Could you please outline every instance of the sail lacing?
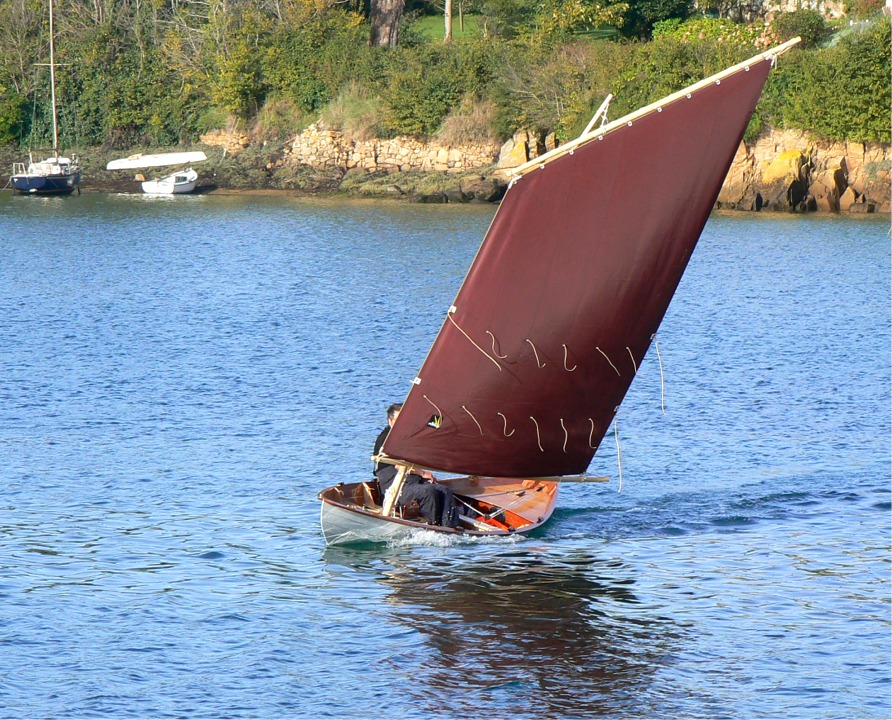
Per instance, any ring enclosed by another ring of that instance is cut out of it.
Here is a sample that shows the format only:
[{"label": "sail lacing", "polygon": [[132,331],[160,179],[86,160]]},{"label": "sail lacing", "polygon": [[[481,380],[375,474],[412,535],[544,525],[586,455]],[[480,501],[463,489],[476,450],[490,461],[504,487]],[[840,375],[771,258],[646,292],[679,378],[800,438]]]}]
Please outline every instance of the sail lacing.
[{"label": "sail lacing", "polygon": [[443,414],[439,407],[429,399],[427,395],[423,394],[422,396],[436,411],[438,416],[442,418]]},{"label": "sail lacing", "polygon": [[461,407],[471,418],[476,424],[481,435],[484,435],[482,428],[480,424],[474,416],[466,407],[467,406],[462,405]]},{"label": "sail lacing", "polygon": [[530,345],[533,350],[537,365],[540,369],[544,367],[546,363],[541,362],[539,358],[538,353],[534,345],[530,339],[524,340]]},{"label": "sail lacing", "polygon": [[637,375],[638,370],[636,361],[633,354],[630,348],[627,346],[626,348],[631,358],[634,369],[635,374]]},{"label": "sail lacing", "polygon": [[595,428],[594,422],[592,418],[589,418],[590,423],[591,427],[588,443],[591,449],[597,449],[595,445],[592,444],[592,440]]},{"label": "sail lacing", "polygon": [[538,446],[541,452],[544,452],[544,448],[542,447],[539,429],[538,423],[532,415],[530,418],[533,422],[535,426]]},{"label": "sail lacing", "polygon": [[452,316],[451,312],[446,315],[447,317],[452,323],[468,340],[476,348],[490,360],[501,372],[502,368],[501,365],[472,339],[458,324]]},{"label": "sail lacing", "polygon": [[596,350],[605,358],[614,370],[619,377],[621,374],[614,364],[612,362],[605,352],[596,346]]},{"label": "sail lacing", "polygon": [[504,424],[503,433],[505,437],[509,437],[513,435],[515,431],[513,428],[509,434],[507,431],[507,418],[503,413],[499,412],[497,413],[503,420]]},{"label": "sail lacing", "polygon": [[561,426],[564,432],[564,436],[563,452],[566,453],[567,451],[567,444],[569,437],[567,429],[564,423],[563,417],[560,421]]},{"label": "sail lacing", "polygon": [[621,453],[618,432],[617,422],[617,418],[615,416],[614,421],[614,431],[615,439],[617,450],[617,458],[619,479],[618,492],[621,492],[622,488],[622,480],[623,482],[622,474]]},{"label": "sail lacing", "polygon": [[495,356],[500,359],[505,359],[509,356],[507,354],[503,355],[499,354],[496,348],[496,339],[494,335],[491,331],[487,330],[486,334],[490,335],[492,342],[492,351]]},{"label": "sail lacing", "polygon": [[570,369],[567,365],[568,355],[568,348],[566,344],[563,344],[564,354],[564,367],[569,373],[577,369],[578,365],[574,365],[574,367]]},{"label": "sail lacing", "polygon": [[652,337],[656,349],[660,371],[661,385],[661,408],[664,415],[666,415],[664,399],[664,376],[662,363],[658,340],[657,341],[655,333]]}]

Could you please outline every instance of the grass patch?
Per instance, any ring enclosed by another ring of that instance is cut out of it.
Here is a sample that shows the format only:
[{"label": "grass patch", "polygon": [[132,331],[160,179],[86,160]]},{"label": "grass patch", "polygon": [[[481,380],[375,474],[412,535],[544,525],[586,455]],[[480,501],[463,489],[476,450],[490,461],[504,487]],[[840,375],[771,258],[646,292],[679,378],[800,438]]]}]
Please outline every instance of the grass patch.
[{"label": "grass patch", "polygon": [[[452,20],[452,36],[456,39],[480,38],[483,34],[483,18],[475,14],[464,14],[461,20],[455,11]],[[419,35],[432,40],[443,40],[445,33],[444,17],[440,15],[426,15],[419,17],[411,23],[412,30]]]}]

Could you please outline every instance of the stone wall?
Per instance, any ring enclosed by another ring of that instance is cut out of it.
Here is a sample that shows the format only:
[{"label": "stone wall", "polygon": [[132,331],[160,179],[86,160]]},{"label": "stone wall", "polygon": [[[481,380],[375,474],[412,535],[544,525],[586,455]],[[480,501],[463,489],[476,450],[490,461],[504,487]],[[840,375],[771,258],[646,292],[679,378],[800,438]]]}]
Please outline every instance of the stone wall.
[{"label": "stone wall", "polygon": [[286,148],[287,162],[300,163],[319,168],[336,166],[350,170],[357,168],[371,172],[379,171],[394,172],[421,171],[435,171],[458,173],[490,165],[498,158],[499,148],[498,144],[471,144],[460,146],[443,145],[435,142],[426,143],[411,137],[402,137],[387,139],[355,140],[338,131],[325,129],[314,123],[298,135]]}]

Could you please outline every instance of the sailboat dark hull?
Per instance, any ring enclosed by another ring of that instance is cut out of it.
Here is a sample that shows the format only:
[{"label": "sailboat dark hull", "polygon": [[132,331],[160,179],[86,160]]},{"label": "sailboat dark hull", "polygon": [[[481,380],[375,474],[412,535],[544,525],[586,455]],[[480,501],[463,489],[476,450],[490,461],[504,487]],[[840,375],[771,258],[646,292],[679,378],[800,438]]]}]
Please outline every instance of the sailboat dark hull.
[{"label": "sailboat dark hull", "polygon": [[14,190],[19,194],[36,195],[61,195],[70,194],[80,187],[80,173],[66,175],[43,176],[35,175],[12,175],[11,182]]}]

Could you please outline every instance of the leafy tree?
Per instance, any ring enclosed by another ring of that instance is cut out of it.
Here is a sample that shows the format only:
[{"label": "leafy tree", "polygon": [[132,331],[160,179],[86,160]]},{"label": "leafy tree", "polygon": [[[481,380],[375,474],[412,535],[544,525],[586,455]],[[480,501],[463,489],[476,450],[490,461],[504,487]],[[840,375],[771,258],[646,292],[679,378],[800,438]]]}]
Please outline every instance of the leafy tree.
[{"label": "leafy tree", "polygon": [[828,28],[823,16],[819,11],[808,9],[800,9],[792,12],[777,14],[772,23],[772,30],[781,42],[797,37],[801,37],[801,48],[812,48],[818,45],[828,34]]},{"label": "leafy tree", "polygon": [[678,19],[683,20],[689,16],[691,9],[691,0],[630,0],[629,7],[621,28],[623,34],[628,37],[650,38],[655,24],[670,19]]},{"label": "leafy tree", "polygon": [[25,131],[25,109],[27,105],[27,99],[13,90],[0,86],[0,144],[6,145],[19,142]]}]

